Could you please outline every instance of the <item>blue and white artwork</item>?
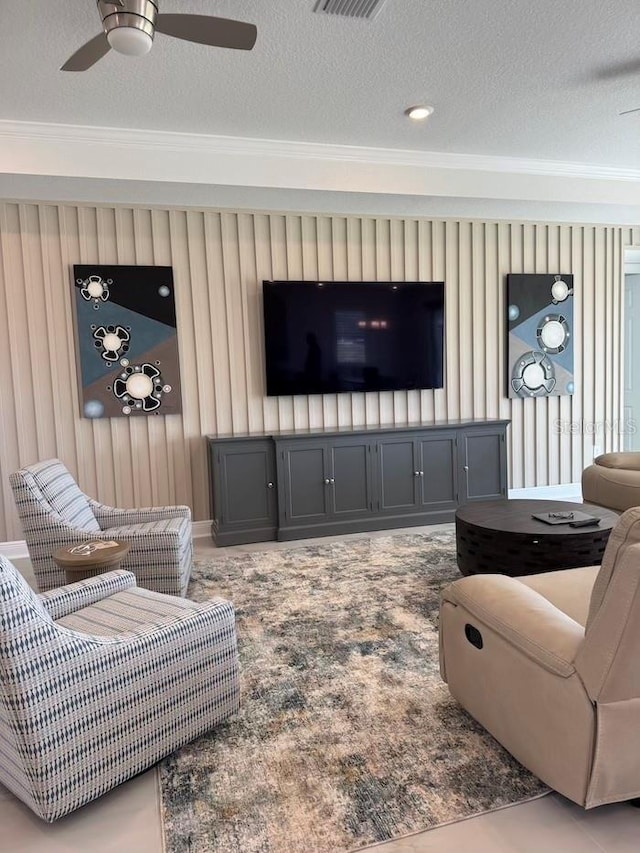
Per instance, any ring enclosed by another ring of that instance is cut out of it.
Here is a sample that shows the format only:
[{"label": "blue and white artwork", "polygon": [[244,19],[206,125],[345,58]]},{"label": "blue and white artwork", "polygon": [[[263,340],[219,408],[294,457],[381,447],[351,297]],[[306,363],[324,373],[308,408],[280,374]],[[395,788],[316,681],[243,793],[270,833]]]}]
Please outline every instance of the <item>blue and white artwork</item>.
[{"label": "blue and white artwork", "polygon": [[507,358],[507,388],[509,397],[518,398],[570,395],[574,393],[574,347],[573,340],[574,318],[574,287],[573,276],[568,274],[508,274],[507,279],[507,321],[508,335]]},{"label": "blue and white artwork", "polygon": [[75,265],[73,269],[77,343],[79,359],[81,395],[81,414],[86,418],[132,417],[181,413],[181,394],[173,275],[172,268],[167,266]]}]

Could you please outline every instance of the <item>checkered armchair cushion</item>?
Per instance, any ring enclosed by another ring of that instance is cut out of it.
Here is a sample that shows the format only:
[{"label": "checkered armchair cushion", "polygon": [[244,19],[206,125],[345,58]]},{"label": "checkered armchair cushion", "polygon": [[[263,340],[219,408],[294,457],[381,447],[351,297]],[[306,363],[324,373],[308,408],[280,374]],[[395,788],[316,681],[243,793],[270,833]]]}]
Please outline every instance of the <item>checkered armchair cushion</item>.
[{"label": "checkered armchair cushion", "polygon": [[52,554],[59,547],[100,539],[112,539],[130,542],[131,548],[121,567],[133,572],[140,586],[165,594],[185,595],[192,565],[191,511],[185,506],[132,509],[119,509],[99,503],[84,494],[61,461],[52,459],[22,469],[9,476],[39,590],[45,591],[65,583],[65,574],[53,561]]},{"label": "checkered armchair cushion", "polygon": [[96,798],[229,717],[239,706],[238,666],[234,612],[232,603],[219,599],[200,604],[138,588],[133,574],[123,571],[111,572],[37,596],[9,561],[0,556],[0,781],[44,820],[53,821]]}]

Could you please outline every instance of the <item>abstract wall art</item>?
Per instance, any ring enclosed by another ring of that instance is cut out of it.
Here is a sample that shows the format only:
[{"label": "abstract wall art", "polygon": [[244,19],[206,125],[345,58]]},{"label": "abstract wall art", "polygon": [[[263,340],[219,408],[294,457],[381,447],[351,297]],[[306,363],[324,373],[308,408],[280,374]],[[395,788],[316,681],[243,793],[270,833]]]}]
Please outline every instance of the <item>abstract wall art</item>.
[{"label": "abstract wall art", "polygon": [[181,396],[174,288],[172,268],[165,266],[73,265],[76,340],[79,362],[81,397],[81,414],[88,418],[132,417],[181,413]]},{"label": "abstract wall art", "polygon": [[508,274],[507,279],[507,324],[508,334],[507,357],[507,392],[509,397],[520,398],[570,395],[574,393],[574,345],[573,341],[574,319],[573,303],[574,295],[573,275],[561,274]]}]

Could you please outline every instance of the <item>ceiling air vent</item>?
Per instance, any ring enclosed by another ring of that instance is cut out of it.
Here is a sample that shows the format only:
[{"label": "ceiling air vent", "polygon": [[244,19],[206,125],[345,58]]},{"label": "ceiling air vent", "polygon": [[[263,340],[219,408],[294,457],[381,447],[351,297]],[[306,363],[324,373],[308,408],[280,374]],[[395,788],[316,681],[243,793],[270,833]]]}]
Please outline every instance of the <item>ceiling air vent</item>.
[{"label": "ceiling air vent", "polygon": [[341,16],[353,18],[374,19],[386,1],[387,0],[317,0],[316,4],[314,8],[314,12]]}]

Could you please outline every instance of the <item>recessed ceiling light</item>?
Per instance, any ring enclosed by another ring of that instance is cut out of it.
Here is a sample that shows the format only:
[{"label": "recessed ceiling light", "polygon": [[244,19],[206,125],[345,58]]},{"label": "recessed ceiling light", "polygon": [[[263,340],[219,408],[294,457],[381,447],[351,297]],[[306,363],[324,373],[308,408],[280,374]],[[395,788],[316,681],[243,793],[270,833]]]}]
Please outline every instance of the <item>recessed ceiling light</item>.
[{"label": "recessed ceiling light", "polygon": [[433,107],[425,105],[416,105],[406,109],[404,114],[414,121],[422,121],[428,118],[434,111]]}]

